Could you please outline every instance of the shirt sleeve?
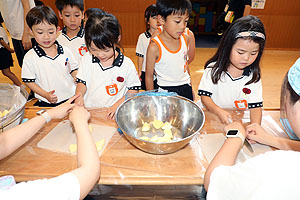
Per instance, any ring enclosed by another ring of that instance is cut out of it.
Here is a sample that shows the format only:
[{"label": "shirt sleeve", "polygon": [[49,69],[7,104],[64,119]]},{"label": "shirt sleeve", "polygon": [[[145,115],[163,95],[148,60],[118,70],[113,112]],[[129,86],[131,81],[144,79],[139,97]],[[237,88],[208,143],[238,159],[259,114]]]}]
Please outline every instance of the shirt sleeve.
[{"label": "shirt sleeve", "polygon": [[[76,59],[75,58],[74,54],[72,53],[70,49],[68,49],[66,50],[69,60],[68,58],[69,62],[71,71],[71,74],[74,70],[78,70],[79,66],[79,65]],[[65,46],[64,48],[66,48]]]},{"label": "shirt sleeve", "polygon": [[38,200],[42,199],[47,200],[54,200],[52,199],[61,200],[65,199],[72,200],[78,200],[80,197],[80,185],[79,181],[76,176],[71,173],[67,173],[60,176],[54,178],[48,179],[43,179],[32,181],[24,182],[17,184],[10,189],[0,192],[1,199],[25,199]]},{"label": "shirt sleeve", "polygon": [[35,68],[34,67],[34,63],[32,59],[29,59],[30,55],[31,52],[28,52],[24,57],[23,62],[22,69],[21,73],[22,81],[26,83],[27,82],[35,82],[36,78]]},{"label": "shirt sleeve", "polygon": [[85,65],[87,65],[85,60],[89,59],[90,57],[88,53],[86,54],[82,57],[80,62],[80,66],[78,70],[78,72],[76,76],[76,82],[79,83],[84,83],[82,84],[86,85],[88,80],[89,80],[89,78],[86,71],[87,66]]},{"label": "shirt sleeve", "polygon": [[126,85],[129,91],[130,90],[140,90],[141,88],[141,83],[139,79],[138,74],[136,70],[135,66],[131,59],[128,58],[128,67],[127,78]]},{"label": "shirt sleeve", "polygon": [[252,91],[251,92],[250,94],[246,94],[247,98],[248,104],[249,109],[259,107],[263,107],[262,87],[262,85],[261,80],[258,81],[258,82],[243,86],[245,87],[243,88],[248,88]]},{"label": "shirt sleeve", "polygon": [[203,75],[200,82],[198,89],[198,95],[201,96],[207,96],[211,97],[211,96],[213,92],[214,85],[211,78],[211,74],[212,68],[206,68],[204,71]]},{"label": "shirt sleeve", "polygon": [[243,0],[243,4],[246,5],[250,5],[251,7],[252,3],[252,0]]},{"label": "shirt sleeve", "polygon": [[136,49],[136,55],[139,57],[144,57],[144,51],[142,50],[144,50],[142,38],[142,34],[140,34],[138,38]]}]

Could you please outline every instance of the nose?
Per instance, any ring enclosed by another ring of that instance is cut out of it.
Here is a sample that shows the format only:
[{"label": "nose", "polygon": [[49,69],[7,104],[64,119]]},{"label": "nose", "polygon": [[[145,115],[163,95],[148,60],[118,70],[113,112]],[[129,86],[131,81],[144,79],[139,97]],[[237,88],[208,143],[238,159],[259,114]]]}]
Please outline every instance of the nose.
[{"label": "nose", "polygon": [[70,21],[74,22],[75,20],[75,18],[72,14],[70,17]]},{"label": "nose", "polygon": [[249,54],[251,53],[245,53],[244,56],[244,60],[248,61],[249,60],[251,55]]}]

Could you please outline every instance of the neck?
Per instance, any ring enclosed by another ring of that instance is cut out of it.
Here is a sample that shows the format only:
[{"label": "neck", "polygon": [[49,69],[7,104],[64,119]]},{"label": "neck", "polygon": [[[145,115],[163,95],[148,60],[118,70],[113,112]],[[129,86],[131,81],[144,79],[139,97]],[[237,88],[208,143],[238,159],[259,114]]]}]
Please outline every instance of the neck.
[{"label": "neck", "polygon": [[40,45],[39,46],[43,49],[47,56],[54,57],[57,55],[57,48],[55,43],[54,43],[49,47],[44,47]]},{"label": "neck", "polygon": [[66,30],[67,35],[69,38],[73,38],[73,37],[77,36],[78,33],[80,29],[80,27],[79,27],[76,29],[69,29],[67,26],[67,32]]},{"label": "neck", "polygon": [[242,76],[244,71],[244,69],[239,69],[234,66],[231,64],[230,64],[227,70],[227,71],[233,78],[237,78]]}]

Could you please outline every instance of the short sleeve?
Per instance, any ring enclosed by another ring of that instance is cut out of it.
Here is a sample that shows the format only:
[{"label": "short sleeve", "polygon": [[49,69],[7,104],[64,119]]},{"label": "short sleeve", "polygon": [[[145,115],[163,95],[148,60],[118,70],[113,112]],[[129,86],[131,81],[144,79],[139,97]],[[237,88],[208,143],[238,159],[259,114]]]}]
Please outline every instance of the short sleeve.
[{"label": "short sleeve", "polygon": [[251,6],[252,5],[252,1],[250,0],[243,0],[243,4],[246,5],[250,5]]},{"label": "short sleeve", "polygon": [[144,53],[145,49],[144,51],[145,47],[143,45],[142,34],[140,34],[138,38],[136,49],[136,55],[140,57],[144,57],[145,56]]},{"label": "short sleeve", "polygon": [[128,58],[128,67],[127,78],[126,85],[129,91],[130,90],[140,90],[141,88],[141,83],[138,76],[135,66],[131,59]]},{"label": "short sleeve", "polygon": [[79,65],[76,59],[75,58],[74,54],[71,52],[71,50],[66,47],[63,47],[67,50],[65,50],[69,58],[69,62],[71,71],[72,73],[73,71],[78,69],[79,67]]},{"label": "short sleeve", "polygon": [[21,75],[23,82],[35,82],[36,76],[34,65],[35,61],[34,63],[33,60],[29,58],[31,54],[31,51],[29,52],[24,56],[22,68]]},{"label": "short sleeve", "polygon": [[65,199],[72,200],[78,200],[80,197],[80,185],[79,181],[76,176],[71,173],[67,173],[60,176],[54,178],[48,179],[42,179],[33,181],[23,182],[17,184],[10,189],[5,191],[0,191],[0,199],[22,199],[41,200],[39,199],[48,200],[54,200],[52,199],[61,200]]},{"label": "short sleeve", "polygon": [[249,109],[259,107],[263,107],[262,87],[262,83],[260,79],[258,82],[249,84],[250,85],[245,85],[244,88],[246,88],[250,89],[251,93],[245,95],[249,95],[249,97],[247,97],[248,105]]},{"label": "short sleeve", "polygon": [[207,96],[211,97],[211,96],[213,92],[214,85],[211,78],[211,74],[212,68],[206,68],[204,71],[203,75],[200,82],[198,89],[198,95],[201,96]]},{"label": "short sleeve", "polygon": [[76,76],[77,80],[75,81],[78,83],[83,83],[85,86],[87,83],[87,82],[89,79],[87,72],[87,70],[86,72],[88,65],[87,67],[86,61],[87,59],[91,59],[89,53],[88,53],[84,55],[81,59],[77,75]]}]

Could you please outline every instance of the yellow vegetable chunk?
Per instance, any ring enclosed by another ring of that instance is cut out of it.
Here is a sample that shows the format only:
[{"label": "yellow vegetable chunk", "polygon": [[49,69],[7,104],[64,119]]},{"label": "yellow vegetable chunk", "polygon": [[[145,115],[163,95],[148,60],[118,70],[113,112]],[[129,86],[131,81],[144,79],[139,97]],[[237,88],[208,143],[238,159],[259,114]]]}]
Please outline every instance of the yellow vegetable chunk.
[{"label": "yellow vegetable chunk", "polygon": [[152,142],[158,142],[158,135],[154,135],[150,140]]},{"label": "yellow vegetable chunk", "polygon": [[150,124],[146,122],[143,124],[142,131],[145,132],[146,132],[150,130]]},{"label": "yellow vegetable chunk", "polygon": [[100,151],[103,149],[105,143],[105,139],[101,139],[100,141],[96,142],[97,151],[99,152]]},{"label": "yellow vegetable chunk", "polygon": [[165,122],[163,126],[162,125],[162,129],[165,129],[163,130],[167,129],[171,129],[172,127],[172,126],[169,122]]},{"label": "yellow vegetable chunk", "polygon": [[0,110],[0,119],[2,116],[2,112]]},{"label": "yellow vegetable chunk", "polygon": [[164,135],[162,138],[163,142],[168,142],[172,141],[172,137],[171,137],[168,135]]},{"label": "yellow vegetable chunk", "polygon": [[168,136],[172,139],[173,138],[172,131],[169,129],[165,129],[164,132],[164,134]]},{"label": "yellow vegetable chunk", "polygon": [[162,121],[158,120],[154,120],[152,123],[153,125],[156,129],[160,129],[162,127],[164,123]]},{"label": "yellow vegetable chunk", "polygon": [[94,132],[93,131],[93,127],[90,123],[88,126],[90,133]]},{"label": "yellow vegetable chunk", "polygon": [[9,111],[8,110],[4,110],[2,113],[2,117],[3,117],[9,113]]},{"label": "yellow vegetable chunk", "polygon": [[146,136],[141,136],[143,137],[138,138],[145,141],[149,141],[150,139],[150,138]]},{"label": "yellow vegetable chunk", "polygon": [[70,154],[71,153],[76,153],[77,149],[77,144],[71,144],[69,147]]}]

